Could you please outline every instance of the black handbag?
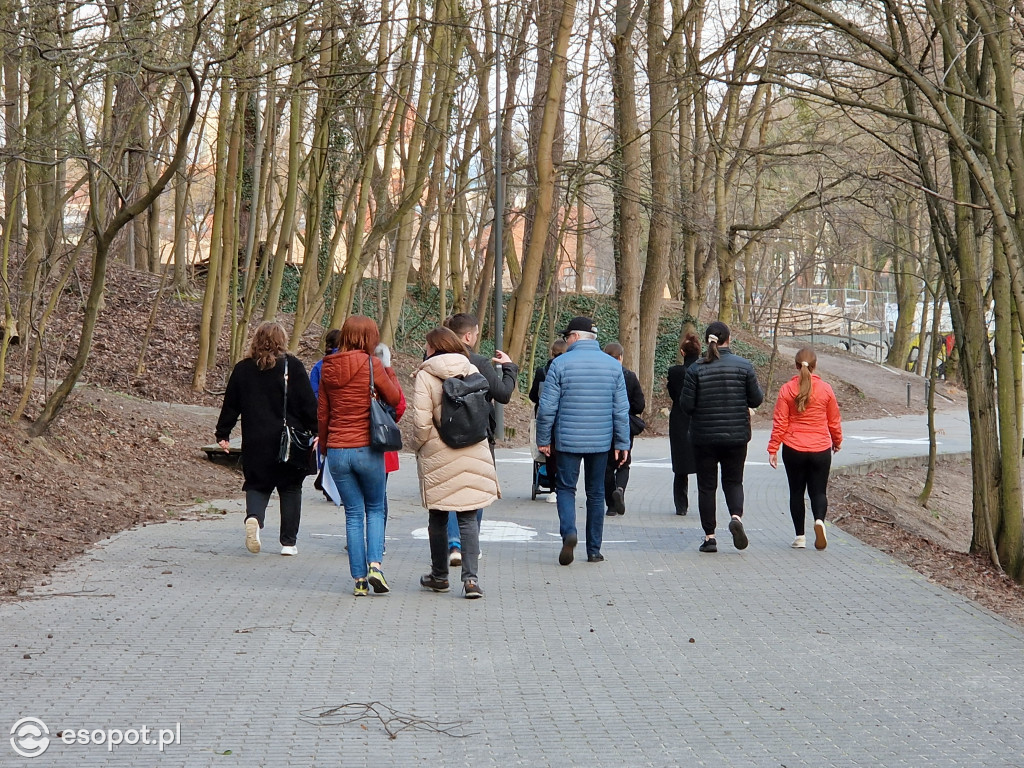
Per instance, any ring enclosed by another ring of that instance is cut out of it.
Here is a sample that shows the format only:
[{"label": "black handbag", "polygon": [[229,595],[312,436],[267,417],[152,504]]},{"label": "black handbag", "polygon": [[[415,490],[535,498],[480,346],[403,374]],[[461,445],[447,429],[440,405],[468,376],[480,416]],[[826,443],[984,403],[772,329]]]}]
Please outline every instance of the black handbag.
[{"label": "black handbag", "polygon": [[278,461],[307,474],[313,474],[317,472],[315,458],[313,454],[313,445],[317,435],[313,432],[289,426],[287,422],[288,361],[286,354],[285,359],[284,384],[284,421],[279,446]]},{"label": "black handbag", "polygon": [[642,433],[646,428],[646,423],[639,415],[633,414],[629,414],[630,437],[634,437]]},{"label": "black handbag", "polygon": [[401,434],[394,420],[378,399],[374,384],[372,357],[368,356],[368,362],[370,373],[370,447],[381,452],[396,451],[402,449],[402,439]]}]

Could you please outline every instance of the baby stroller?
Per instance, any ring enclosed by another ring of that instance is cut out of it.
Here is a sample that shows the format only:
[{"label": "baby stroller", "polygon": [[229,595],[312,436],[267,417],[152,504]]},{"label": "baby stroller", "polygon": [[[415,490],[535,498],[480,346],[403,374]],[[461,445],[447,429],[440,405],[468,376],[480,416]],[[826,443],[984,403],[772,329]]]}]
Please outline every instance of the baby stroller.
[{"label": "baby stroller", "polygon": [[[531,500],[536,500],[539,494],[554,493],[555,488],[554,478],[548,476],[546,464],[546,456],[540,452],[536,440],[537,422],[536,413],[530,424],[530,443],[531,455],[533,459]],[[533,402],[538,402],[543,390],[543,382],[535,383],[537,391],[537,399]],[[531,400],[533,396],[531,392]]]},{"label": "baby stroller", "polygon": [[536,500],[539,494],[543,494],[554,493],[555,489],[554,478],[549,478],[545,461],[533,460],[533,474],[531,500]]}]

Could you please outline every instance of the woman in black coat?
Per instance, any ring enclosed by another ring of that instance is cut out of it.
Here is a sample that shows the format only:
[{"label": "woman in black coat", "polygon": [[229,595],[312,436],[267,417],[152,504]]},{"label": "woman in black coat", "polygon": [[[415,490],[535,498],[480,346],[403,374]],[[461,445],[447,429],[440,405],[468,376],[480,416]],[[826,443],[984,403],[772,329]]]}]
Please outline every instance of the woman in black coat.
[{"label": "woman in black coat", "polygon": [[255,333],[248,357],[236,364],[229,379],[216,429],[217,443],[227,452],[231,432],[240,416],[242,424],[242,461],[246,499],[245,544],[250,553],[258,553],[261,548],[259,532],[264,525],[265,515],[272,491],[276,488],[280,499],[280,539],[282,555],[295,555],[301,512],[301,487],[306,471],[278,461],[285,411],[285,372],[287,363],[287,421],[290,426],[317,433],[317,403],[306,371],[300,359],[286,353],[286,332],[279,322],[263,322]]},{"label": "woman in black coat", "polygon": [[672,468],[674,476],[673,492],[675,511],[677,515],[686,515],[688,511],[688,476],[696,472],[693,447],[689,437],[690,416],[683,411],[679,404],[679,397],[682,391],[686,370],[700,358],[701,344],[699,338],[691,332],[685,335],[680,347],[680,353],[683,357],[683,363],[668,368],[667,377],[667,390],[672,402],[669,419],[669,432]]}]

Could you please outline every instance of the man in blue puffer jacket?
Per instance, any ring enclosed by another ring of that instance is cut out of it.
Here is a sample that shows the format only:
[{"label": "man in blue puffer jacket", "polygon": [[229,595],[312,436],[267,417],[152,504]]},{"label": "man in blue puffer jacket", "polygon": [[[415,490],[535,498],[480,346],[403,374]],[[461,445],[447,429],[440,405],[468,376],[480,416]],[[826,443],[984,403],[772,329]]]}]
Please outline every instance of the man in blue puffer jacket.
[{"label": "man in blue puffer jacket", "polygon": [[584,467],[587,514],[586,543],[588,562],[600,562],[604,560],[601,550],[605,512],[604,474],[610,451],[614,449],[614,460],[620,463],[628,459],[630,443],[627,394],[621,364],[603,352],[597,342],[597,331],[590,317],[575,317],[561,333],[568,345],[567,351],[553,360],[546,376],[537,414],[537,444],[541,453],[548,455],[553,444],[556,452],[556,497],[562,543],[558,563],[568,566],[573,560],[577,538],[575,500],[581,460]]}]

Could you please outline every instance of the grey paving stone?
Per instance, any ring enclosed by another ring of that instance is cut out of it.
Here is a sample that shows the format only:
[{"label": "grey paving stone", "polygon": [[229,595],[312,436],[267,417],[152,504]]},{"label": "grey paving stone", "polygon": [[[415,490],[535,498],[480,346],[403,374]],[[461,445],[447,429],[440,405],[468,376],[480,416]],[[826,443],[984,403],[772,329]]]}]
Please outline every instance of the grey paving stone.
[{"label": "grey paving stone", "polygon": [[[535,534],[527,541],[484,541],[480,575],[486,599],[423,592],[417,580],[428,567],[427,541],[412,534],[426,525],[411,456],[389,483],[391,513],[384,570],[393,589],[390,595],[353,599],[344,542],[344,515],[307,490],[297,558],[277,555],[275,507],[271,507],[261,555],[245,552],[240,501],[225,502],[228,516],[148,526],[112,537],[65,567],[28,601],[0,604],[0,714],[9,728],[22,717],[38,717],[51,729],[51,745],[41,757],[21,759],[7,743],[0,745],[0,765],[65,766],[520,766],[1021,766],[1024,743],[1020,720],[1013,706],[1024,669],[1024,632],[831,527],[827,551],[792,551],[784,472],[766,467],[766,433],[758,433],[751,444],[746,481],[748,550],[733,550],[720,498],[721,552],[702,556],[693,482],[691,516],[673,515],[667,441],[639,440],[624,516],[605,519],[605,563],[559,567],[556,506],[529,500],[531,463],[526,452],[498,451],[504,498],[485,512],[485,522],[512,522]],[[922,451],[923,418],[848,423],[846,445],[836,460],[854,463]],[[59,729],[173,728],[180,722],[181,742],[158,752],[155,745],[66,745],[54,736]],[[374,703],[408,715],[426,729],[404,730],[391,740],[379,719],[348,722],[314,716],[332,707]],[[944,414],[942,451],[960,452],[967,443],[964,418]],[[441,721],[465,723],[447,736],[428,727]]]}]

